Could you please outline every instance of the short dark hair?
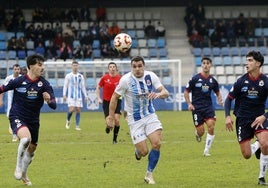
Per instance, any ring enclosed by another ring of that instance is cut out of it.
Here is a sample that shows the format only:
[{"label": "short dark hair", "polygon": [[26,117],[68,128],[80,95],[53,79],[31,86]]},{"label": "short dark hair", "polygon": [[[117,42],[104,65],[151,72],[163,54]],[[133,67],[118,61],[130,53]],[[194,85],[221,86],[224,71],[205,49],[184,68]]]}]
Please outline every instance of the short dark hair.
[{"label": "short dark hair", "polygon": [[251,50],[253,51],[249,51],[246,55],[246,57],[253,57],[253,59],[261,63],[260,67],[263,65],[264,61],[264,56],[258,51]]},{"label": "short dark hair", "polygon": [[117,66],[115,62],[110,62],[108,65],[108,69],[110,65],[115,65],[116,69],[117,67]]},{"label": "short dark hair", "polygon": [[31,55],[27,57],[27,68],[30,69],[30,65],[34,65],[39,62],[44,62],[45,60],[45,58],[43,56],[36,54],[32,55]]},{"label": "short dark hair", "polygon": [[76,61],[73,61],[72,64],[80,64]]},{"label": "short dark hair", "polygon": [[133,62],[142,61],[144,66],[145,64],[145,62],[143,57],[139,56],[134,56],[131,60],[131,65],[132,63]]},{"label": "short dark hair", "polygon": [[16,67],[20,67],[20,65],[16,63],[16,64],[13,65],[12,68]]},{"label": "short dark hair", "polygon": [[202,63],[204,59],[205,60],[206,60],[210,62],[211,64],[212,62],[212,60],[208,57],[203,57],[201,60]]}]

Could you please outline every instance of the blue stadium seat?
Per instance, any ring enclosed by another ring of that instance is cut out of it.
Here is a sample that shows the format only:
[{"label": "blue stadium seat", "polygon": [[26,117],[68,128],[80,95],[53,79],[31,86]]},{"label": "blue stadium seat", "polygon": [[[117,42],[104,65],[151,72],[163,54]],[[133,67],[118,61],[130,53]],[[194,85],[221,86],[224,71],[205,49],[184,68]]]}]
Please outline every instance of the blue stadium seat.
[{"label": "blue stadium seat", "polygon": [[263,35],[263,31],[262,28],[255,28],[254,33],[255,37],[261,37]]},{"label": "blue stadium seat", "polygon": [[138,46],[138,41],[136,39],[132,39],[132,46],[130,47],[135,48],[139,47]]},{"label": "blue stadium seat", "polygon": [[193,55],[196,57],[202,56],[202,49],[200,48],[193,48],[192,51]]},{"label": "blue stadium seat", "polygon": [[1,60],[5,60],[7,57],[7,52],[5,51],[0,51],[0,58]]},{"label": "blue stadium seat", "polygon": [[25,50],[19,50],[18,53],[18,58],[21,59],[25,59],[27,55],[26,54]]},{"label": "blue stadium seat", "polygon": [[77,46],[81,46],[80,41],[78,40],[74,40],[73,43],[73,48],[76,48]]},{"label": "blue stadium seat", "polygon": [[0,50],[6,50],[7,44],[5,41],[0,41]]},{"label": "blue stadium seat", "polygon": [[241,47],[240,50],[240,54],[241,56],[245,56],[249,50],[248,47]]},{"label": "blue stadium seat", "polygon": [[167,57],[167,50],[164,48],[160,48],[159,51],[159,57]]},{"label": "blue stadium seat", "polygon": [[202,51],[203,55],[204,56],[211,56],[212,53],[211,48],[207,47],[205,47],[205,49],[204,47]]},{"label": "blue stadium seat", "polygon": [[218,65],[222,65],[222,60],[223,62],[222,57],[218,56],[216,57],[214,57],[212,61],[213,65],[218,66]]},{"label": "blue stadium seat", "polygon": [[148,39],[147,44],[149,48],[155,48],[156,46],[156,39]]},{"label": "blue stadium seat", "polygon": [[16,59],[17,55],[15,50],[11,50],[7,52],[7,58],[10,59]]},{"label": "blue stadium seat", "polygon": [[220,56],[220,52],[221,54],[220,49],[219,47],[213,47],[212,50],[212,55],[215,56]]},{"label": "blue stadium seat", "polygon": [[157,48],[164,48],[166,46],[166,42],[165,38],[158,38],[156,42],[157,44]]},{"label": "blue stadium seat", "polygon": [[241,65],[241,56],[233,56],[232,59],[232,64],[235,65]]},{"label": "blue stadium seat", "polygon": [[152,58],[156,58],[158,55],[158,53],[156,49],[154,48],[150,48],[149,51],[149,57]]},{"label": "blue stadium seat", "polygon": [[100,49],[93,49],[92,56],[93,59],[99,58],[103,57],[101,55],[101,53]]},{"label": "blue stadium seat", "polygon": [[240,55],[240,51],[238,47],[231,47],[230,50],[230,54],[231,56],[235,56]]},{"label": "blue stadium seat", "polygon": [[35,53],[35,51],[33,50],[27,50],[27,57],[31,55],[34,55]]},{"label": "blue stadium seat", "polygon": [[0,33],[0,41],[6,41],[6,32],[2,31]]},{"label": "blue stadium seat", "polygon": [[263,54],[261,55],[265,55],[263,56],[267,55],[267,48],[265,46],[262,46],[258,47],[259,51]]},{"label": "blue stadium seat", "polygon": [[98,40],[93,40],[92,48],[95,49],[100,49],[100,41]]},{"label": "blue stadium seat", "polygon": [[230,55],[229,48],[230,47],[222,47],[221,50],[221,56],[229,56]]},{"label": "blue stadium seat", "polygon": [[201,62],[202,58],[201,56],[199,57],[195,57],[195,64],[197,67],[201,66]]},{"label": "blue stadium seat", "polygon": [[228,56],[224,56],[226,57],[223,57],[223,65],[227,66],[225,65],[231,65],[232,63],[232,57]]},{"label": "blue stadium seat", "polygon": [[127,32],[128,36],[129,34],[131,38],[136,38],[136,31],[131,29],[132,30],[128,30]]}]

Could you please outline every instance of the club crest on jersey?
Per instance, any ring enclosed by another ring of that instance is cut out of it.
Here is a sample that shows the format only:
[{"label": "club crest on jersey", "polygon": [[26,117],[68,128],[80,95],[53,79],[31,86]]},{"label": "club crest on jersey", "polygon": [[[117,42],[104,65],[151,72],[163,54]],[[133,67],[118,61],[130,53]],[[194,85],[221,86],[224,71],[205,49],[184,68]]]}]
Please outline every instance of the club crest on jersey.
[{"label": "club crest on jersey", "polygon": [[259,86],[264,86],[264,82],[265,81],[261,80],[260,79]]},{"label": "club crest on jersey", "polygon": [[39,81],[37,85],[39,86],[37,87],[42,87],[43,85],[42,81]]}]

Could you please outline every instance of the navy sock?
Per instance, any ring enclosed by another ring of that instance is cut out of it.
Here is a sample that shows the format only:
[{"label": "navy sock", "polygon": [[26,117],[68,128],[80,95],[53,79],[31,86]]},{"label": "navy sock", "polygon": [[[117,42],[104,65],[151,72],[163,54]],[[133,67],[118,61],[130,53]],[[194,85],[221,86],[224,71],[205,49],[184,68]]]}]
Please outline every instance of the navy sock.
[{"label": "navy sock", "polygon": [[152,172],[156,166],[160,156],[160,151],[158,150],[154,150],[152,149],[149,154],[148,159],[148,166],[147,170],[150,172]]}]

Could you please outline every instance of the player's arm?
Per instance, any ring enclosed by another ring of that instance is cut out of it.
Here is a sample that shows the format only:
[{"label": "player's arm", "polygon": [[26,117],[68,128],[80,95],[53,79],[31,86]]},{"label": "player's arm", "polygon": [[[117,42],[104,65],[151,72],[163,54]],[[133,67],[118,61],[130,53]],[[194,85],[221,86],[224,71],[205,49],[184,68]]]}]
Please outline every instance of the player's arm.
[{"label": "player's arm", "polygon": [[115,111],[117,104],[118,99],[122,96],[120,95],[115,92],[114,92],[111,98],[109,108],[109,115],[106,119],[107,126],[111,128],[113,128],[115,123]]},{"label": "player's arm", "polygon": [[68,83],[68,76],[67,74],[64,80],[63,91],[63,101],[67,101],[66,100],[67,96],[66,98],[67,93]]},{"label": "player's arm", "polygon": [[98,85],[97,84],[96,91],[96,95],[99,103],[102,103],[103,102],[100,96],[100,88],[102,88]]},{"label": "player's arm", "polygon": [[44,101],[46,101],[48,105],[50,108],[55,110],[57,106],[56,104],[56,100],[55,97],[54,92],[51,86],[49,85],[46,90],[42,93]]},{"label": "player's arm", "polygon": [[190,96],[189,93],[190,93],[188,89],[185,89],[184,92],[184,97],[186,102],[188,106],[188,110],[192,111],[193,110],[195,109],[190,100]]},{"label": "player's arm", "polygon": [[217,100],[218,100],[218,104],[221,106],[223,106],[222,96],[220,92],[218,92],[220,91],[216,92]]},{"label": "player's arm", "polygon": [[233,131],[233,121],[232,121],[230,113],[231,109],[232,98],[229,96],[227,96],[227,97],[224,104],[225,116],[225,122],[226,130],[231,131]]},{"label": "player's arm", "polygon": [[1,108],[4,104],[3,98],[4,94],[5,93],[1,93],[0,96],[0,106]]},{"label": "player's arm", "polygon": [[162,85],[163,86],[161,86],[158,88],[157,89],[158,92],[156,93],[153,92],[149,93],[148,97],[149,99],[153,99],[162,98],[163,99],[168,97],[169,95],[169,93],[166,88]]}]

